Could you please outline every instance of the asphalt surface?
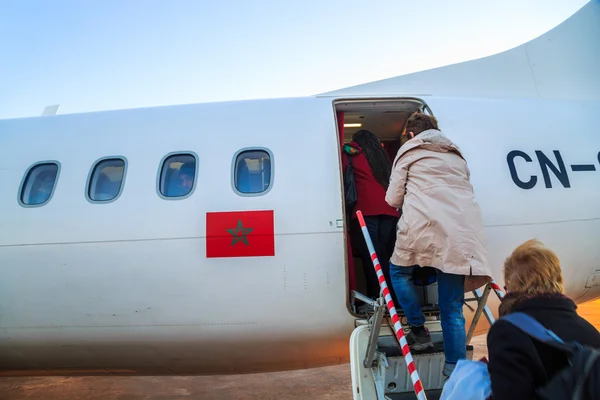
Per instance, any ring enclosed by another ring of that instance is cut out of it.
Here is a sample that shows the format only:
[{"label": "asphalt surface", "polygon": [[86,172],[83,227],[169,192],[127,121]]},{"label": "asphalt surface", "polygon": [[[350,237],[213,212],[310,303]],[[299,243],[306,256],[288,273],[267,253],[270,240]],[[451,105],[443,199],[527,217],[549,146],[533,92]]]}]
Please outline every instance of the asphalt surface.
[{"label": "asphalt surface", "polygon": [[350,369],[348,364],[332,367],[277,373],[232,376],[194,377],[69,377],[11,378],[0,378],[0,398],[4,400],[57,400],[61,399],[98,400],[114,399],[119,400],[169,400],[182,399],[231,400],[254,399],[268,400],[273,399],[309,399],[348,400],[352,399]]}]

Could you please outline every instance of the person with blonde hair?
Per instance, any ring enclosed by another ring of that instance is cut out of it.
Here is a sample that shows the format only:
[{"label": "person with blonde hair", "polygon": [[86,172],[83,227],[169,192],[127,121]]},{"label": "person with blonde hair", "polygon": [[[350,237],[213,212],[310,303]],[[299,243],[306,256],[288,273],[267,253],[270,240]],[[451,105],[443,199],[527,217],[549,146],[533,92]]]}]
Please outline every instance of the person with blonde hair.
[{"label": "person with blonde hair", "polygon": [[558,256],[536,239],[531,239],[518,246],[504,262],[504,277],[506,294],[499,308],[500,319],[493,324],[487,336],[489,359],[488,368],[494,400],[515,400],[536,398],[536,389],[543,387],[549,380],[570,363],[567,355],[556,348],[537,340],[512,323],[501,318],[512,313],[523,313],[534,319],[565,342],[574,342],[597,349],[600,348],[600,333],[588,322],[579,316],[576,311],[577,305],[564,294],[564,283]]}]

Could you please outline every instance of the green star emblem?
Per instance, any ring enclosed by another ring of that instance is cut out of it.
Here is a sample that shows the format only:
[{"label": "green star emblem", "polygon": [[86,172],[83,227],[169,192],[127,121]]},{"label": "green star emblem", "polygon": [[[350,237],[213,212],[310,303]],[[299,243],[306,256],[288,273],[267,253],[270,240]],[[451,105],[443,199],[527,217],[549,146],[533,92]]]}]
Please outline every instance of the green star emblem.
[{"label": "green star emblem", "polygon": [[244,228],[241,220],[239,220],[235,229],[227,229],[227,232],[233,236],[232,243],[231,245],[234,246],[237,242],[241,242],[245,244],[245,245],[249,245],[247,235],[253,231],[253,228]]}]

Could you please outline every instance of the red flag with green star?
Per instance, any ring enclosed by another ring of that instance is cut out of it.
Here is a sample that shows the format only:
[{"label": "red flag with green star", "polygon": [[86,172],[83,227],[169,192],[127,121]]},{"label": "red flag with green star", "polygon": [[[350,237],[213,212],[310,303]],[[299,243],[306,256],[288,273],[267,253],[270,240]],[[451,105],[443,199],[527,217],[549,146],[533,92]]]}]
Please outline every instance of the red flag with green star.
[{"label": "red flag with green star", "polygon": [[274,237],[274,210],[264,211],[208,212],[206,216],[206,258],[238,257],[275,256]]}]

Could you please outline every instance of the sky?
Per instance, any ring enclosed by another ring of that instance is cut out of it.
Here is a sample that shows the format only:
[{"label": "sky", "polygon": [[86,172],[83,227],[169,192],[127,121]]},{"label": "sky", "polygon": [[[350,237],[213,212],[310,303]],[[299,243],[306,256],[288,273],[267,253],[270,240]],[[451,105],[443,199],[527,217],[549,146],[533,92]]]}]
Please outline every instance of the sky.
[{"label": "sky", "polygon": [[60,104],[59,114],[152,106],[261,98],[306,96],[486,56],[518,46],[550,30],[580,9],[589,0],[360,0],[66,0],[0,0],[0,119],[38,116],[47,105]]}]

